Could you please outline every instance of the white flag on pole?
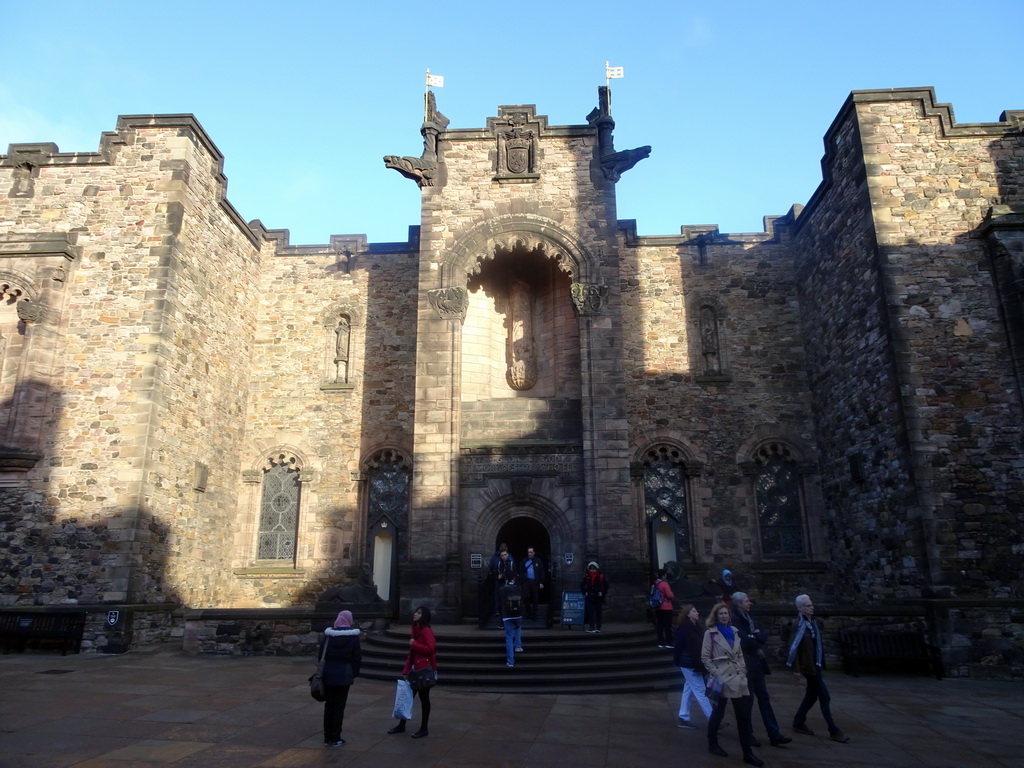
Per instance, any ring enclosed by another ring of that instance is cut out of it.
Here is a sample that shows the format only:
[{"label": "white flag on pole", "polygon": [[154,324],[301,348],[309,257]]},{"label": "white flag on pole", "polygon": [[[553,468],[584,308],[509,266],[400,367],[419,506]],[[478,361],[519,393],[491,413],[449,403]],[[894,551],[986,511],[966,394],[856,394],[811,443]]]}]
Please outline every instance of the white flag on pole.
[{"label": "white flag on pole", "polygon": [[611,67],[606,64],[606,79],[616,79],[624,77],[624,67]]},{"label": "white flag on pole", "polygon": [[431,75],[428,70],[426,77],[426,87],[444,87],[444,77],[437,75]]}]

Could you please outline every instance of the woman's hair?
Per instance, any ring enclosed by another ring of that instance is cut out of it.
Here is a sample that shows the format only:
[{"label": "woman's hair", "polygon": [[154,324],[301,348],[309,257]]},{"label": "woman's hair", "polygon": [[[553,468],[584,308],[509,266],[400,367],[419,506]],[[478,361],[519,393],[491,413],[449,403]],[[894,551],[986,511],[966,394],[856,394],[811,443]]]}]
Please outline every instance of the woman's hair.
[{"label": "woman's hair", "polygon": [[707,628],[713,628],[717,623],[717,615],[720,610],[723,609],[729,610],[729,606],[723,602],[719,602],[715,604],[705,622]]},{"label": "woman's hair", "polygon": [[430,627],[431,619],[431,613],[429,608],[425,606],[419,606],[416,610],[420,611],[421,616],[418,625],[421,627]]},{"label": "woman's hair", "polygon": [[678,616],[680,623],[685,620],[688,620],[688,615],[695,606],[691,603],[685,603],[679,608]]}]

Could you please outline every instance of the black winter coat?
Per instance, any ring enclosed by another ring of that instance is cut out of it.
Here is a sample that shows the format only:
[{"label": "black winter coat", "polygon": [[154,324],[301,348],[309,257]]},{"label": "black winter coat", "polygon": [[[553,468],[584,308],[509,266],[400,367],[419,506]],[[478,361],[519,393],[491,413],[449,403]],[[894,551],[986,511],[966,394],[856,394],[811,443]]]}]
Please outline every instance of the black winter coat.
[{"label": "black winter coat", "polygon": [[676,666],[692,669],[703,675],[707,672],[701,660],[701,649],[704,633],[704,628],[686,616],[676,629],[674,647],[674,661]]},{"label": "black winter coat", "polygon": [[323,679],[326,685],[333,686],[351,685],[355,678],[359,673],[361,661],[360,630],[356,628],[342,629],[327,628],[325,632],[325,637],[320,646],[318,654],[323,652],[323,642],[328,643],[325,658]]}]

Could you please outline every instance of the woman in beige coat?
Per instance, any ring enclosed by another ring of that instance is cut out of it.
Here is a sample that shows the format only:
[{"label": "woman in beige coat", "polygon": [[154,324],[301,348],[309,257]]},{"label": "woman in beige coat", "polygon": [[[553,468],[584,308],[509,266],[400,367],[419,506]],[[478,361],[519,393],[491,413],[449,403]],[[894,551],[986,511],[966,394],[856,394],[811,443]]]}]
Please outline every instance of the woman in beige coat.
[{"label": "woman in beige coat", "polygon": [[753,753],[750,742],[752,702],[747,683],[745,662],[738,634],[731,625],[731,615],[729,607],[723,603],[718,603],[713,608],[706,622],[707,627],[701,649],[701,659],[709,674],[709,680],[716,679],[721,682],[722,687],[719,699],[715,706],[708,724],[709,753],[724,757],[728,755],[718,744],[718,731],[724,716],[727,700],[732,700],[745,763],[761,767],[765,763]]}]

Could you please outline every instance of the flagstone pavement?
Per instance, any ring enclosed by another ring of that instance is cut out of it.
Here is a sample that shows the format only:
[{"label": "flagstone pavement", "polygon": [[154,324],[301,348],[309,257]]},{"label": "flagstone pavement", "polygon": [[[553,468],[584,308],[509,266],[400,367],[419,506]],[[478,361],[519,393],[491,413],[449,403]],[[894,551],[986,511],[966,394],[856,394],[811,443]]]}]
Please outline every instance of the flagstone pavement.
[{"label": "flagstone pavement", "polygon": [[[193,657],[165,645],[116,656],[32,652],[0,656],[0,767],[9,768],[118,768],[153,766],[239,768],[290,768],[295,766],[525,768],[654,768],[742,765],[735,724],[720,735],[729,759],[708,755],[702,715],[693,707],[699,731],[676,728],[679,692],[587,696],[484,693],[443,686],[432,691],[433,710],[428,738],[413,740],[406,735],[387,736],[394,695],[394,684],[358,679],[349,698],[343,735],[347,745],[325,749],[321,729],[322,705],[310,699],[306,680],[314,664],[313,659]],[[827,676],[836,720],[852,738],[847,745],[831,742],[817,709],[807,721],[818,736],[795,735],[790,746],[769,747],[755,707],[755,733],[766,745],[755,752],[771,767],[874,766],[1024,766],[1019,740],[1024,730],[1024,684],[881,674],[853,678],[833,671]],[[790,674],[777,671],[768,679],[775,710],[786,733],[803,688]]]}]

